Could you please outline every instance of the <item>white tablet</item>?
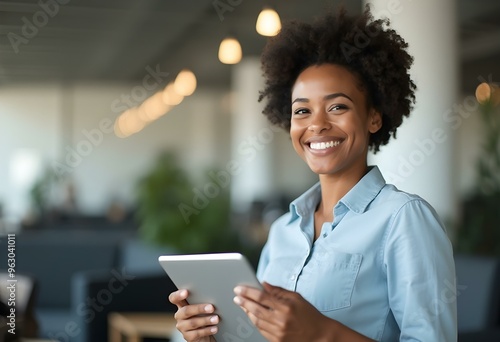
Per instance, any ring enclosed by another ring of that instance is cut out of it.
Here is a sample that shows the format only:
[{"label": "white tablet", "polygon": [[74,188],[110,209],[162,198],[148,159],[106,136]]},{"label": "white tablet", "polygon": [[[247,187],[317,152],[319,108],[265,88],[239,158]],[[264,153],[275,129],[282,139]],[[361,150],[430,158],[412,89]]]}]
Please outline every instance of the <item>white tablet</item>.
[{"label": "white tablet", "polygon": [[241,308],[233,302],[234,295],[233,288],[238,285],[245,285],[258,288],[263,288],[257,279],[254,271],[247,259],[240,253],[218,253],[216,254],[169,255],[159,256],[159,262],[178,289],[188,289],[190,294],[187,301],[191,304],[210,303],[215,306],[215,313],[219,315],[220,319],[218,326],[219,330],[215,337],[218,342],[238,341],[243,342],[262,342],[266,341]]}]

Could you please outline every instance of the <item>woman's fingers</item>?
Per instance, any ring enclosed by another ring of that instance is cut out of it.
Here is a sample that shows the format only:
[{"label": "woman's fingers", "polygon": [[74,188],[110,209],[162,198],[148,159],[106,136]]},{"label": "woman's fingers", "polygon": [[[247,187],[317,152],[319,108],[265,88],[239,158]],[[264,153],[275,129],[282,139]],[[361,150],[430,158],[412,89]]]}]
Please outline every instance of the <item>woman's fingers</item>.
[{"label": "woman's fingers", "polygon": [[215,341],[209,338],[211,337],[211,336],[217,333],[218,329],[216,325],[211,327],[207,327],[200,329],[188,331],[185,332],[181,331],[183,338],[187,341],[206,341],[207,339],[210,341]]},{"label": "woman's fingers", "polygon": [[237,288],[234,289],[237,296],[234,297],[234,302],[240,306],[245,311],[252,322],[256,326],[266,339],[270,341],[274,340],[274,336],[279,329],[276,327],[282,325],[277,311],[278,307],[275,301],[271,298],[269,294],[257,289],[247,287]]},{"label": "woman's fingers", "polygon": [[235,293],[234,302],[240,306],[245,311],[252,322],[259,330],[264,337],[269,341],[276,341],[281,340],[279,336],[282,331],[285,321],[282,316],[283,314],[281,311],[287,312],[286,305],[280,301],[285,298],[287,294],[286,292],[281,293],[277,287],[267,286],[264,283],[264,290],[243,286],[237,286],[234,290]]},{"label": "woman's fingers", "polygon": [[258,289],[250,287],[242,286],[237,286],[234,290],[235,294],[239,297],[246,298],[261,305],[271,309],[277,309],[281,304],[271,295],[265,291]]},{"label": "woman's fingers", "polygon": [[272,313],[271,314],[271,309],[267,307],[262,305],[259,303],[254,301],[238,295],[238,296],[234,297],[234,302],[241,307],[248,313],[252,313],[253,315],[259,319],[262,319],[267,320],[271,317]]},{"label": "woman's fingers", "polygon": [[214,306],[210,304],[197,304],[195,305],[187,305],[182,307],[178,309],[174,316],[176,320],[183,319],[188,319],[192,317],[199,316],[206,316],[214,312],[215,310]]},{"label": "woman's fingers", "polygon": [[184,331],[191,331],[206,327],[210,327],[219,323],[219,319],[218,315],[209,315],[207,316],[201,316],[203,317],[196,316],[186,320],[179,320],[176,326],[179,330]]},{"label": "woman's fingers", "polygon": [[187,290],[185,289],[180,289],[180,290],[170,293],[168,300],[179,308],[188,305],[186,298],[187,298],[189,294]]},{"label": "woman's fingers", "polygon": [[182,334],[186,341],[194,341],[198,342],[207,341],[213,341],[212,335],[216,334],[218,330],[217,324],[218,324],[220,320],[219,316],[214,314],[215,308],[212,304],[202,304],[190,305],[187,300],[189,293],[185,288],[174,292],[169,295],[169,301],[178,308],[174,316],[177,322],[176,327]]}]

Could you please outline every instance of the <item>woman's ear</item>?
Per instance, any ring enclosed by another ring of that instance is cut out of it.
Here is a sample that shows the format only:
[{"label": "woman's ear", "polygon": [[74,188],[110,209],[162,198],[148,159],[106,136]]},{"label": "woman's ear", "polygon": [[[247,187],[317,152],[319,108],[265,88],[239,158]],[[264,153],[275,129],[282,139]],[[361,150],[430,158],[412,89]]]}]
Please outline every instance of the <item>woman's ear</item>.
[{"label": "woman's ear", "polygon": [[372,134],[377,132],[382,126],[382,116],[379,112],[374,109],[372,109],[370,113],[369,122],[369,132],[372,133]]}]

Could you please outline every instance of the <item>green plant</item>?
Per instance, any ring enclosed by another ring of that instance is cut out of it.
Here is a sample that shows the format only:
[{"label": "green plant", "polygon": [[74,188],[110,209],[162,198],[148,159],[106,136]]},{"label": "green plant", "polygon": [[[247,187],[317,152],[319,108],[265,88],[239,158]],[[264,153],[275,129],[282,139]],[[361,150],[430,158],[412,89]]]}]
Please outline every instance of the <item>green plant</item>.
[{"label": "green plant", "polygon": [[173,247],[180,252],[191,253],[235,251],[239,248],[237,234],[230,229],[229,221],[230,209],[229,196],[225,189],[220,189],[219,194],[209,199],[205,207],[196,210],[195,214],[189,216],[189,221],[178,207],[182,204],[192,205],[195,186],[184,170],[180,167],[174,154],[168,152],[161,155],[150,172],[141,179],[137,186],[137,216],[140,226],[140,234],[145,240],[159,245],[165,245]]},{"label": "green plant", "polygon": [[58,183],[60,181],[57,176],[51,168],[46,167],[43,173],[33,184],[30,190],[30,195],[31,203],[39,219],[43,220],[47,214],[50,208],[50,195],[51,191]]},{"label": "green plant", "polygon": [[480,157],[477,164],[477,189],[463,204],[462,222],[459,227],[458,233],[457,250],[461,252],[486,255],[500,255],[500,117],[497,106],[497,101],[492,95],[494,85],[490,87],[489,94],[486,100],[480,102],[480,112],[485,134]]}]

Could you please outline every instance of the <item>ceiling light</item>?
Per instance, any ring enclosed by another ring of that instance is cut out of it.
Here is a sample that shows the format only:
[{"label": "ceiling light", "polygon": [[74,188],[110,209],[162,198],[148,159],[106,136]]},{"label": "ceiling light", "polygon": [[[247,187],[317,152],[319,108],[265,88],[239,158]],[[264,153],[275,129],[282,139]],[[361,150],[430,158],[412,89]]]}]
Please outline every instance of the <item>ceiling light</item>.
[{"label": "ceiling light", "polygon": [[257,20],[256,25],[256,29],[258,33],[264,36],[273,36],[277,35],[281,28],[281,23],[280,18],[277,12],[270,8],[264,8],[260,13]]},{"label": "ceiling light", "polygon": [[236,64],[240,62],[242,58],[242,51],[241,46],[237,39],[233,37],[227,37],[221,42],[218,53],[218,57],[221,62],[225,64]]},{"label": "ceiling light", "polygon": [[128,135],[123,132],[124,126],[124,119],[123,115],[120,115],[116,120],[114,126],[114,131],[116,136],[122,138],[126,138]]},{"label": "ceiling light", "polygon": [[197,83],[196,77],[193,72],[187,69],[182,69],[177,76],[174,82],[174,88],[177,93],[184,96],[189,96],[194,93],[195,89],[196,89]]},{"label": "ceiling light", "polygon": [[127,110],[120,115],[117,119],[115,126],[115,133],[117,136],[122,138],[127,137],[138,132],[144,128],[145,124],[138,115],[139,114],[137,106]]},{"label": "ceiling light", "polygon": [[139,108],[139,118],[147,123],[153,121],[157,119],[168,112],[170,108],[170,106],[164,103],[163,98],[163,92],[158,92],[143,102]]},{"label": "ceiling light", "polygon": [[500,88],[495,84],[481,83],[476,89],[475,95],[479,103],[484,104],[490,102],[494,105],[496,105],[500,104]]},{"label": "ceiling light", "polygon": [[175,106],[181,103],[184,97],[184,96],[176,92],[173,81],[172,83],[171,81],[165,88],[162,93],[162,99],[164,103],[170,106]]}]

